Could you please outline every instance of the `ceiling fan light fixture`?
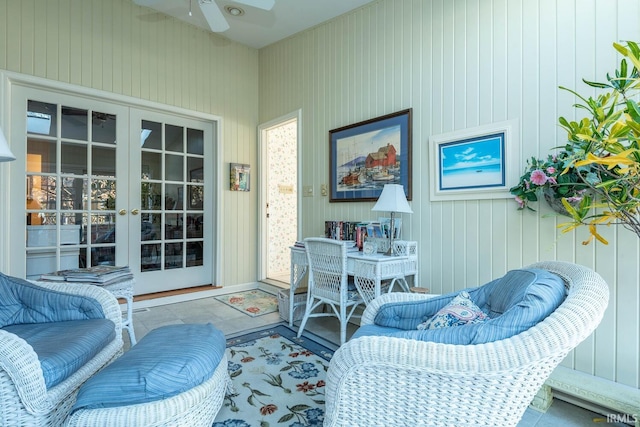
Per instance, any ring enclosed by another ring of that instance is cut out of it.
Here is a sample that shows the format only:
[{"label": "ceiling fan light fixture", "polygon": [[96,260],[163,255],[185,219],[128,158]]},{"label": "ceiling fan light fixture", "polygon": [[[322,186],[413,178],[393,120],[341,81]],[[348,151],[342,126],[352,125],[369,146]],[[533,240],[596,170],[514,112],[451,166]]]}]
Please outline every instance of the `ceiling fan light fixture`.
[{"label": "ceiling fan light fixture", "polygon": [[228,5],[223,9],[230,15],[236,17],[241,16],[245,14],[245,11],[241,8],[236,6]]}]

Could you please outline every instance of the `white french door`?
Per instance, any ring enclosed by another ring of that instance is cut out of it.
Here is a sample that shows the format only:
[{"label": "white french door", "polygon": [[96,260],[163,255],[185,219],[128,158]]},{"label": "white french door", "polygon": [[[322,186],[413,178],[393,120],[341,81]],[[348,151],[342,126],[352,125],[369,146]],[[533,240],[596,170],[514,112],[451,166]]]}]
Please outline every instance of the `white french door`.
[{"label": "white french door", "polygon": [[135,294],[145,294],[212,283],[214,230],[212,186],[214,162],[205,160],[213,154],[214,125],[208,121],[175,114],[163,113],[115,102],[51,90],[15,85],[11,93],[11,134],[17,161],[12,165],[10,198],[12,215],[10,237],[13,248],[22,250],[12,254],[12,270],[18,268],[17,274],[33,279],[52,271],[105,264],[130,266],[136,279]]},{"label": "white french door", "polygon": [[205,161],[213,139],[213,126],[206,122],[152,111],[132,110],[130,122],[132,144],[130,150],[130,177],[136,188],[131,188],[129,201],[131,229],[140,230],[129,236],[130,256],[131,264],[138,268],[142,279],[140,286],[136,285],[138,293],[147,293],[194,286],[211,283],[213,248],[212,194],[211,187],[213,162]]}]

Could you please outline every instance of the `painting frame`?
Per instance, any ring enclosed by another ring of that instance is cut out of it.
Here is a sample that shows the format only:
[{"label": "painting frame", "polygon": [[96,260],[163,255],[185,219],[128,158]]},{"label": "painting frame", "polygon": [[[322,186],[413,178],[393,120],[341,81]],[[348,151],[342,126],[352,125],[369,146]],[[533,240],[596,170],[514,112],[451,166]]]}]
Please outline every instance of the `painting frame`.
[{"label": "painting frame", "polygon": [[330,202],[353,202],[376,201],[387,183],[399,184],[403,186],[407,200],[412,200],[412,108],[392,113],[335,129],[329,130],[329,166]]},{"label": "painting frame", "polygon": [[251,168],[249,164],[230,163],[230,190],[233,191],[250,192],[250,170]]},{"label": "painting frame", "polygon": [[509,120],[458,131],[431,136],[429,140],[430,150],[430,201],[487,199],[512,198],[509,189],[518,182],[519,172],[519,133],[517,120]]}]

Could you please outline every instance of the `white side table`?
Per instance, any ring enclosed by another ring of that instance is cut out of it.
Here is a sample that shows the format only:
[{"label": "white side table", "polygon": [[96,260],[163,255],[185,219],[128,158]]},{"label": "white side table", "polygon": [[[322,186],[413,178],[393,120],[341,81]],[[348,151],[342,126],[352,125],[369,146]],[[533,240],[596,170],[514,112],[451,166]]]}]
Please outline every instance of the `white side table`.
[{"label": "white side table", "polygon": [[123,318],[122,327],[127,330],[129,335],[131,346],[136,344],[135,332],[134,331],[132,314],[133,310],[133,293],[134,279],[130,279],[119,282],[102,286],[101,287],[108,291],[117,298],[122,298],[126,300],[127,309],[126,314]]}]

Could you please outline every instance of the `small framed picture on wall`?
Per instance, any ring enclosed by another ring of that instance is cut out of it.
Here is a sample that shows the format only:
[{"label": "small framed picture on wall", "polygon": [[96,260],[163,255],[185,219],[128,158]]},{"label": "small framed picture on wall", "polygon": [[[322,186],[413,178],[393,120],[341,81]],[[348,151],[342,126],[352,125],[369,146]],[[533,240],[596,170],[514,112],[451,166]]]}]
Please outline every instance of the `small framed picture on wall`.
[{"label": "small framed picture on wall", "polygon": [[243,191],[247,192],[250,191],[250,165],[246,164],[232,163],[230,165],[230,191]]}]

